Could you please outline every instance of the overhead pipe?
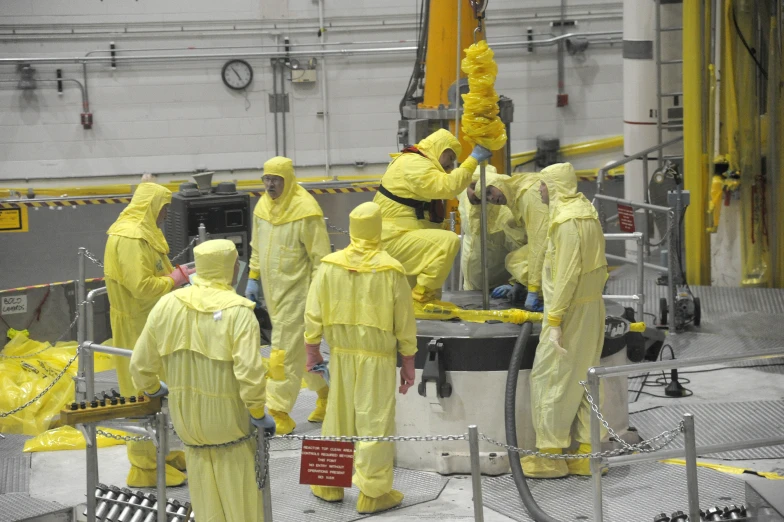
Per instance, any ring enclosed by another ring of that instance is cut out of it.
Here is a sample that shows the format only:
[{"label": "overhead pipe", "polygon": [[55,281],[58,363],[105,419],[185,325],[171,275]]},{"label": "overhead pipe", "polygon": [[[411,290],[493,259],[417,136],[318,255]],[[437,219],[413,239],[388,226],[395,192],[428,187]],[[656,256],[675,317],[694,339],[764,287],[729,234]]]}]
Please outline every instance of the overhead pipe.
[{"label": "overhead pipe", "polygon": [[[330,152],[329,115],[328,94],[327,84],[328,76],[326,58],[321,58],[321,86],[322,108],[322,118],[324,146],[325,176],[330,177],[330,165],[331,161]],[[326,29],[324,21],[324,0],[318,0],[319,22],[319,39],[323,50],[325,50],[327,45],[325,38]]]},{"label": "overhead pipe", "polygon": [[[116,56],[115,61],[120,62],[148,62],[178,60],[186,61],[193,60],[243,58],[274,58],[297,57],[340,56],[388,54],[415,52],[416,46],[402,46],[398,47],[366,48],[351,49],[347,48],[334,50],[293,51],[221,53],[180,54],[164,55],[136,55]],[[525,48],[529,46],[542,47],[554,45],[560,41],[578,37],[601,36],[616,36],[621,35],[622,31],[597,31],[599,32],[568,33],[544,40],[504,42],[489,44],[495,49]],[[107,58],[94,56],[80,57],[61,57],[52,57],[0,58],[0,65],[14,65],[22,63],[29,64],[37,63],[54,64],[66,63],[83,64],[105,62]]]}]

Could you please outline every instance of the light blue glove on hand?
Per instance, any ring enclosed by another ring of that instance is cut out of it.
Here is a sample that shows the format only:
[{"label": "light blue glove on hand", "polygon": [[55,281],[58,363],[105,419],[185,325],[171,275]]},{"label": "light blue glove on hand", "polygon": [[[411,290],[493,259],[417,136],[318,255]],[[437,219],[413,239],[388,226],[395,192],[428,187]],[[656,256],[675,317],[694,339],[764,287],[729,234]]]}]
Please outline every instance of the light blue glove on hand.
[{"label": "light blue glove on hand", "polygon": [[265,415],[258,419],[251,416],[251,420],[252,424],[258,428],[263,429],[266,437],[271,437],[275,435],[276,431],[276,425],[274,419],[269,415]]},{"label": "light blue glove on hand", "polygon": [[248,279],[248,280],[245,292],[245,297],[255,303],[256,307],[260,306],[258,297],[260,292],[260,284],[259,280],[253,279]]},{"label": "light blue glove on hand", "polygon": [[150,398],[155,398],[164,397],[168,395],[169,391],[167,385],[162,381],[160,381],[160,386],[159,390],[152,394],[145,392],[145,396],[146,395]]},{"label": "light blue glove on hand", "polygon": [[472,151],[471,155],[477,162],[481,163],[487,160],[489,160],[492,155],[491,151],[479,145],[475,145]]},{"label": "light blue glove on hand", "polygon": [[502,298],[506,297],[513,289],[512,285],[502,285],[495,288],[491,293],[491,297],[496,298]]},{"label": "light blue glove on hand", "polygon": [[525,309],[530,311],[531,310],[536,306],[536,302],[538,298],[538,293],[536,292],[531,292],[529,291],[526,298],[524,306]]}]

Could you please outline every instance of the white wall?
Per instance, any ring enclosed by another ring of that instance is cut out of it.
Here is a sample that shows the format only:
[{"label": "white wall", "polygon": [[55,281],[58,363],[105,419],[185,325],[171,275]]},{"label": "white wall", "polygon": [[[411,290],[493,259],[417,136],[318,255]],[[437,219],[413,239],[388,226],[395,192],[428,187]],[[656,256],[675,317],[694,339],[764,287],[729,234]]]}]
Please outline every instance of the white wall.
[{"label": "white wall", "polygon": [[[219,170],[255,168],[275,153],[273,118],[268,111],[268,95],[273,91],[269,59],[248,59],[256,72],[247,96],[229,90],[221,83],[220,70],[226,60],[174,61],[154,64],[122,63],[113,71],[106,62],[88,67],[88,92],[95,123],[89,131],[80,126],[81,92],[68,83],[64,94],[58,95],[52,82],[41,82],[35,91],[16,90],[16,66],[0,64],[0,90],[0,181],[19,186],[18,179],[73,178],[137,174],[143,172],[185,172],[200,168]],[[0,27],[0,57],[81,56],[93,49],[107,49],[113,40],[119,49],[198,48],[164,53],[208,53],[215,46],[247,46],[259,51],[276,49],[274,33],[290,37],[293,44],[317,43],[317,4],[310,0],[221,0],[172,0],[124,2],[0,0],[4,26]],[[537,134],[557,134],[564,143],[622,133],[622,74],[620,45],[591,47],[582,58],[566,56],[566,89],[571,104],[565,108],[555,108],[557,66],[555,48],[499,50],[497,90],[515,100],[515,120],[511,130],[513,151],[533,149]],[[398,104],[413,66],[413,53],[385,55],[329,57],[328,64],[331,157],[334,164],[384,164],[396,147]],[[415,14],[418,2],[325,0],[329,42],[409,40],[416,38]],[[298,166],[324,165],[320,84],[297,85],[286,81],[292,111],[287,116],[287,153]],[[538,34],[553,31],[546,22],[558,16],[558,0],[531,0],[521,9],[517,0],[494,0],[487,11],[489,41],[524,40],[528,26]],[[620,2],[569,0],[569,16],[580,21],[576,31],[621,30]],[[61,67],[66,78],[82,80],[81,65],[36,65],[38,79],[54,79],[56,68]],[[584,167],[600,166],[596,159]]]}]

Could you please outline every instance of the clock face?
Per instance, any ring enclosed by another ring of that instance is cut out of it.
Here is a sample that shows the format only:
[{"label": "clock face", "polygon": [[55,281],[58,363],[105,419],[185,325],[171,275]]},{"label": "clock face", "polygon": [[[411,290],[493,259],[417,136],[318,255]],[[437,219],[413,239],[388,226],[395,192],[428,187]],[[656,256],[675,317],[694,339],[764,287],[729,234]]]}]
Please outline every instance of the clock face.
[{"label": "clock face", "polygon": [[222,70],[222,79],[226,86],[235,90],[242,90],[248,87],[253,78],[253,70],[249,64],[243,60],[231,60],[225,64]]}]

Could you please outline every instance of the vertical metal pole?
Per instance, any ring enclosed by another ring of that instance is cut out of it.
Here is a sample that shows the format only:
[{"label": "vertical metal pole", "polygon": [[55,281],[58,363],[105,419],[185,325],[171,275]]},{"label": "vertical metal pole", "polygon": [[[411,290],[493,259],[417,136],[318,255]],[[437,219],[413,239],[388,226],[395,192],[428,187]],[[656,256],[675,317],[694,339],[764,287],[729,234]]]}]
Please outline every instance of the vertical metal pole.
[{"label": "vertical metal pole", "polygon": [[697,521],[701,520],[700,514],[697,469],[697,458],[695,428],[694,416],[688,412],[683,415],[685,444],[685,455],[689,512],[689,521]]},{"label": "vertical metal pole", "polygon": [[262,488],[263,516],[264,522],[272,522],[273,519],[271,493],[271,488],[269,472],[267,468],[267,462],[265,434],[263,429],[259,428],[257,431],[257,457],[259,464],[259,472],[264,482],[264,487]]},{"label": "vertical metal pole", "polygon": [[[656,77],[657,99],[657,134],[658,144],[661,145],[663,137],[663,130],[662,126],[663,122],[662,115],[663,106],[662,101],[662,73],[661,69],[662,65],[661,51],[662,47],[661,42],[661,0],[656,0],[655,13],[656,37]],[[658,168],[661,168],[663,163],[662,157],[664,153],[663,149],[658,150],[657,160]],[[647,185],[646,183],[646,203],[647,201]],[[647,165],[647,161],[644,163]]]},{"label": "vertical metal pole", "polygon": [[[557,50],[557,72],[558,94],[565,94],[565,44],[563,40],[559,40]],[[567,0],[561,0],[560,9],[560,34],[563,35],[566,33],[565,23],[566,17],[566,4]]]},{"label": "vertical metal pole", "polygon": [[[450,291],[455,292],[458,288],[458,274],[459,268],[461,261],[461,253],[458,253],[453,264],[452,269],[450,273]],[[450,212],[449,223],[450,231],[456,234],[456,224],[457,214],[454,210]]]},{"label": "vertical metal pole", "polygon": [[285,63],[282,59],[280,60],[281,68],[280,78],[281,84],[280,83],[281,91],[281,103],[279,108],[281,109],[282,135],[282,152],[283,156],[287,156],[287,136],[286,113],[285,107],[286,103],[285,83],[286,67]]},{"label": "vertical metal pole", "polygon": [[[642,158],[643,162],[643,171],[644,193],[644,202],[650,205],[649,194],[649,168],[648,163],[649,159],[647,155]],[[651,253],[650,249],[649,232],[651,229],[651,213],[648,209],[644,209],[645,219],[644,241],[646,245],[646,253],[649,257]],[[658,154],[662,154],[661,149]]]},{"label": "vertical metal pole", "polygon": [[468,427],[469,433],[469,440],[470,458],[472,478],[472,485],[475,522],[484,522],[483,511],[483,502],[481,484],[481,473],[479,453],[479,443],[478,430],[476,425],[471,425]]},{"label": "vertical metal pole", "polygon": [[[602,476],[600,459],[591,459],[590,466],[592,476],[593,496],[594,522],[603,522]],[[601,447],[601,425],[597,416],[592,412],[590,420],[591,451],[596,452],[600,451]],[[595,401],[599,401],[600,393],[599,377],[591,369],[588,373],[588,380],[589,392]]]},{"label": "vertical metal pole", "polygon": [[645,244],[644,235],[637,239],[637,265],[638,285],[637,294],[639,298],[637,305],[637,311],[638,315],[636,318],[637,321],[644,321],[645,290],[644,261],[644,248]]},{"label": "vertical metal pole", "polygon": [[[322,56],[320,69],[321,73],[322,120],[324,138],[325,160],[325,178],[330,178],[330,173],[331,156],[330,147],[329,120],[328,97],[328,86],[327,82],[328,78],[326,57]],[[319,24],[319,40],[322,45],[322,50],[326,50],[325,41],[325,37],[326,29],[324,21],[324,0],[318,0]],[[331,178],[336,181],[339,177],[335,175]]]},{"label": "vertical metal pole", "polygon": [[780,167],[781,161],[780,152],[779,123],[781,96],[780,98],[781,66],[781,36],[780,17],[782,10],[782,4],[781,0],[776,0],[772,13],[773,17],[772,24],[774,29],[771,33],[770,51],[768,71],[769,78],[768,85],[768,128],[767,177],[770,183],[769,198],[770,196],[769,208],[774,209],[768,221],[769,230],[770,274],[770,282],[773,287],[781,287],[784,282],[780,267],[781,248],[780,225],[778,221],[782,215],[782,211],[777,203],[782,189],[780,181]]},{"label": "vertical metal pole", "polygon": [[[278,63],[276,58],[271,59],[272,74],[273,95],[274,105],[274,126],[275,148],[275,155],[279,157],[279,138],[278,115],[279,102],[277,88],[277,75]],[[277,43],[277,36],[276,38],[276,45]]]},{"label": "vertical metal pole", "polygon": [[87,509],[87,518],[88,522],[95,522],[96,504],[95,492],[99,480],[98,471],[98,459],[96,439],[96,424],[85,424],[82,431],[86,444],[86,486],[87,495],[86,499]]},{"label": "vertical metal pole", "polygon": [[[86,396],[86,400],[90,400],[95,396],[94,383],[94,352],[92,349],[86,350],[82,349],[82,354],[84,357],[84,381]],[[85,303],[86,319],[86,336],[88,341],[95,342],[94,325],[94,308],[92,300]]]},{"label": "vertical metal pole", "polygon": [[482,276],[482,288],[483,310],[489,309],[489,285],[487,269],[487,212],[486,189],[486,164],[484,161],[480,166],[480,191],[481,209],[480,230],[481,262],[482,268],[481,272]]},{"label": "vertical metal pole", "polygon": [[675,304],[676,292],[674,263],[675,265],[675,249],[678,248],[675,236],[679,233],[677,219],[673,211],[670,211],[667,215],[668,230],[669,230],[667,241],[668,255],[667,265],[668,271],[668,317],[669,331],[670,335],[676,334],[675,321]]},{"label": "vertical metal pole", "polygon": [[[85,306],[86,292],[85,285],[86,269],[85,265],[86,255],[86,248],[80,247],[78,250],[78,271],[76,307],[78,316],[77,325],[77,342],[79,347],[86,339]],[[75,379],[75,401],[80,402],[86,400],[85,376],[86,362],[85,352],[81,351],[78,360],[78,368],[77,375]]]},{"label": "vertical metal pole", "polygon": [[205,225],[202,223],[200,223],[198,229],[198,234],[199,238],[198,243],[201,244],[207,241],[207,234]]},{"label": "vertical metal pole", "polygon": [[157,449],[157,467],[156,471],[157,479],[157,495],[158,499],[157,512],[157,522],[167,522],[166,509],[167,504],[166,495],[166,476],[165,472],[167,448],[167,418],[166,414],[162,412],[155,413],[156,435],[158,444]]}]

